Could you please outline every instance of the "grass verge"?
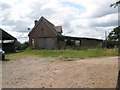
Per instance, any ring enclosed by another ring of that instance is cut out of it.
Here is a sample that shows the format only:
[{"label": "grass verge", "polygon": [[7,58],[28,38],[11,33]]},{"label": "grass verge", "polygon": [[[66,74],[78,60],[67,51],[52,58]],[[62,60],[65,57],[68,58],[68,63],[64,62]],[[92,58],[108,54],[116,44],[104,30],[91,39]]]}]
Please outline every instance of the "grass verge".
[{"label": "grass verge", "polygon": [[82,58],[80,59],[89,58],[97,57],[112,56],[118,56],[118,51],[115,47],[115,49],[93,49],[79,50],[26,50],[21,52],[17,51],[16,53],[12,53],[6,54],[7,57],[14,56],[22,56],[29,55],[41,57],[55,57],[70,58]]}]

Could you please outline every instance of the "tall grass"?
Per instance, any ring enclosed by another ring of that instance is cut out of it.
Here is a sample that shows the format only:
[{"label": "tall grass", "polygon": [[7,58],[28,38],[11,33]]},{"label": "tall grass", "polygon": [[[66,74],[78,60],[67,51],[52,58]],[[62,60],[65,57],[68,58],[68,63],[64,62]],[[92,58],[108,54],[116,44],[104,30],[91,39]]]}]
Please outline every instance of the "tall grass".
[{"label": "tall grass", "polygon": [[111,56],[118,56],[118,50],[116,49],[87,49],[83,50],[26,50],[22,52],[18,53],[8,54],[6,55],[30,55],[42,57],[56,57],[71,58],[89,58],[96,57]]}]

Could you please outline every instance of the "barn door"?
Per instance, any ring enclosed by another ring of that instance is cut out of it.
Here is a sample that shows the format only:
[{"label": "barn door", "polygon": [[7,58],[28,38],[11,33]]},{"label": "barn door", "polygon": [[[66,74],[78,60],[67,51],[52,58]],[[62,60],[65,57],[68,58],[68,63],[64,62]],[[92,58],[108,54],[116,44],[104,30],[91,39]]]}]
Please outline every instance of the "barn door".
[{"label": "barn door", "polygon": [[40,38],[40,45],[39,43],[40,47],[39,45],[40,49],[54,49],[55,47],[55,43],[54,38]]},{"label": "barn door", "polygon": [[45,43],[45,48],[48,49],[54,49],[55,47],[55,43],[54,38],[46,38]]},{"label": "barn door", "polygon": [[40,41],[40,47],[41,49],[45,49],[45,38],[41,38]]}]

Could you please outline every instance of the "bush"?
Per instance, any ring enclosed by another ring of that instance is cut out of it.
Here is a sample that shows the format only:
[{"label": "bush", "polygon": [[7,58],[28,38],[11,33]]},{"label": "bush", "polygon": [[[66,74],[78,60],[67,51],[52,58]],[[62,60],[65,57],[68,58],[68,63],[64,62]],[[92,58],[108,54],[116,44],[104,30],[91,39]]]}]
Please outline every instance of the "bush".
[{"label": "bush", "polygon": [[107,40],[103,41],[102,47],[105,48],[112,48],[117,47],[117,42],[115,41],[114,41]]},{"label": "bush", "polygon": [[29,44],[28,42],[24,42],[22,45],[22,50],[26,50],[24,49],[28,48]]},{"label": "bush", "polygon": [[29,44],[28,42],[24,42],[23,44],[18,41],[15,43],[15,49],[18,50],[26,50],[24,49],[28,48]]}]

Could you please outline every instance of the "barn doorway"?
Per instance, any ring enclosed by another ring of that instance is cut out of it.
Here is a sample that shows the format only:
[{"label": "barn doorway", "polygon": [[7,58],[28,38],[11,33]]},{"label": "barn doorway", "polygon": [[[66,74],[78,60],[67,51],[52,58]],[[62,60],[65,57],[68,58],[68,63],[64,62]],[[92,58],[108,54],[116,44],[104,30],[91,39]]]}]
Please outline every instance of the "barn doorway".
[{"label": "barn doorway", "polygon": [[40,48],[43,49],[50,49],[51,50],[55,48],[55,42],[54,38],[40,38]]}]

